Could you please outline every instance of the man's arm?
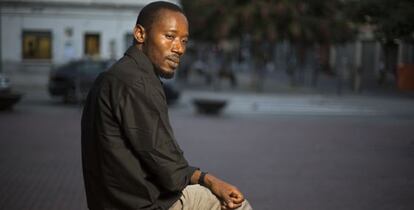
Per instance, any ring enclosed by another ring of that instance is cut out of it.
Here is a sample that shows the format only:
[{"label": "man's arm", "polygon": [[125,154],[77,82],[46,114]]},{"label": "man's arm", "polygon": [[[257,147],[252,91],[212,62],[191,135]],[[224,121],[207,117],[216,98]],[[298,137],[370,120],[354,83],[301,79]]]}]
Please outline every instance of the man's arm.
[{"label": "man's arm", "polygon": [[[244,201],[244,197],[242,193],[234,186],[208,173],[208,174],[205,175],[204,180],[204,186],[206,187],[221,200],[222,204],[223,209],[233,209],[237,208],[241,206],[243,201]],[[191,184],[198,184],[200,178],[201,172],[200,170],[196,170],[191,177]]]},{"label": "man's arm", "polygon": [[118,105],[115,111],[116,118],[123,130],[122,130],[133,153],[138,157],[139,161],[146,169],[148,174],[158,186],[163,188],[168,191],[173,192],[180,192],[190,183],[191,177],[194,172],[197,168],[189,166],[178,146],[174,141],[172,131],[167,130],[171,127],[167,123],[168,118],[165,117],[166,113],[162,113],[153,107],[162,106],[151,99],[152,95],[146,95],[144,83],[142,79],[141,82],[136,82],[135,87],[123,86],[120,99],[117,100]]}]

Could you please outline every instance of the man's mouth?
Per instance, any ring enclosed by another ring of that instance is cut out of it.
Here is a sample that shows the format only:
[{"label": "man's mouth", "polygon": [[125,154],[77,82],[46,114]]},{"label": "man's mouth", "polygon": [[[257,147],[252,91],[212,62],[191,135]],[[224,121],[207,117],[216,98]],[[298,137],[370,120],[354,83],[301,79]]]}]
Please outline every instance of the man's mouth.
[{"label": "man's mouth", "polygon": [[180,60],[180,59],[174,56],[175,57],[171,56],[169,57],[167,57],[167,59],[168,63],[172,66],[170,67],[176,68],[178,67]]}]

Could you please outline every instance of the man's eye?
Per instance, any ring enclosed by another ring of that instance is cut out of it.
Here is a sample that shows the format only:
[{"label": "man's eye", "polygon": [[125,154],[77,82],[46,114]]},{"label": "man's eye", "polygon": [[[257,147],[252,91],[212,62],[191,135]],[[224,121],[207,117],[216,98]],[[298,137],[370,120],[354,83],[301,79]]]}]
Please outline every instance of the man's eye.
[{"label": "man's eye", "polygon": [[185,39],[181,41],[183,42],[181,43],[187,44],[189,42],[187,41],[189,40]]},{"label": "man's eye", "polygon": [[165,37],[170,40],[173,40],[175,38],[174,35],[168,34],[166,34]]}]

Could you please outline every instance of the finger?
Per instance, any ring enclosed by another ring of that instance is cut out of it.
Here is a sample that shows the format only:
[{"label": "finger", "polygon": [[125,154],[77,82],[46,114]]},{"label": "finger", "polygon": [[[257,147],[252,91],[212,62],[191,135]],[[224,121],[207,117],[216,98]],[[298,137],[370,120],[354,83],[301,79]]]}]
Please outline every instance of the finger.
[{"label": "finger", "polygon": [[228,205],[225,207],[228,207],[230,209],[234,209],[235,208],[233,203],[231,202],[226,204]]},{"label": "finger", "polygon": [[225,194],[223,197],[223,202],[227,208],[233,209],[235,204],[233,203],[232,199],[229,195]]},{"label": "finger", "polygon": [[233,197],[232,199],[233,203],[238,204],[242,203],[244,200],[243,198],[239,197],[237,198]]},{"label": "finger", "polygon": [[232,202],[232,200],[230,196],[231,192],[230,194],[224,193],[223,192],[222,201],[227,204],[230,202]]},{"label": "finger", "polygon": [[230,209],[235,209],[239,208],[242,204],[241,203],[239,204],[232,203],[232,205],[230,206],[226,206]]},{"label": "finger", "polygon": [[229,209],[235,209],[241,206],[243,204],[241,203],[227,202],[226,204],[226,208]]},{"label": "finger", "polygon": [[220,202],[221,204],[222,209],[226,209],[227,210],[228,209],[227,204],[227,202],[223,200]]},{"label": "finger", "polygon": [[229,207],[227,202],[223,201],[221,201],[221,209],[224,210],[229,210],[232,208]]},{"label": "finger", "polygon": [[231,197],[233,202],[238,203],[240,203],[244,201],[244,196],[239,192],[233,192],[230,194],[230,198]]},{"label": "finger", "polygon": [[243,197],[243,195],[240,191],[236,190],[232,190],[234,191],[231,191],[230,196],[234,196],[235,198],[235,196],[240,197],[238,196]]},{"label": "finger", "polygon": [[236,203],[240,203],[244,201],[244,199],[243,195],[239,194],[233,194],[232,196],[231,194],[232,201]]}]

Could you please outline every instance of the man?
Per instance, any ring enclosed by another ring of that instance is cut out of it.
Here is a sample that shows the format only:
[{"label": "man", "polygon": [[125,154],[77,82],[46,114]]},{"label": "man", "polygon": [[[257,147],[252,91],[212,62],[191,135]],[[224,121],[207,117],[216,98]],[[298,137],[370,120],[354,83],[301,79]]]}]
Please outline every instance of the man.
[{"label": "man", "polygon": [[235,187],[209,174],[205,173],[194,167],[189,166],[173,135],[172,129],[169,123],[167,107],[165,97],[159,77],[169,78],[173,76],[185,49],[188,38],[188,23],[183,11],[176,5],[165,2],[154,2],[143,8],[138,17],[134,32],[135,43],[127,51],[124,56],[107,71],[99,76],[91,89],[86,102],[82,118],[82,158],[84,178],[88,205],[89,209],[115,209],[119,210],[136,209],[198,209],[251,209],[241,192]]}]

